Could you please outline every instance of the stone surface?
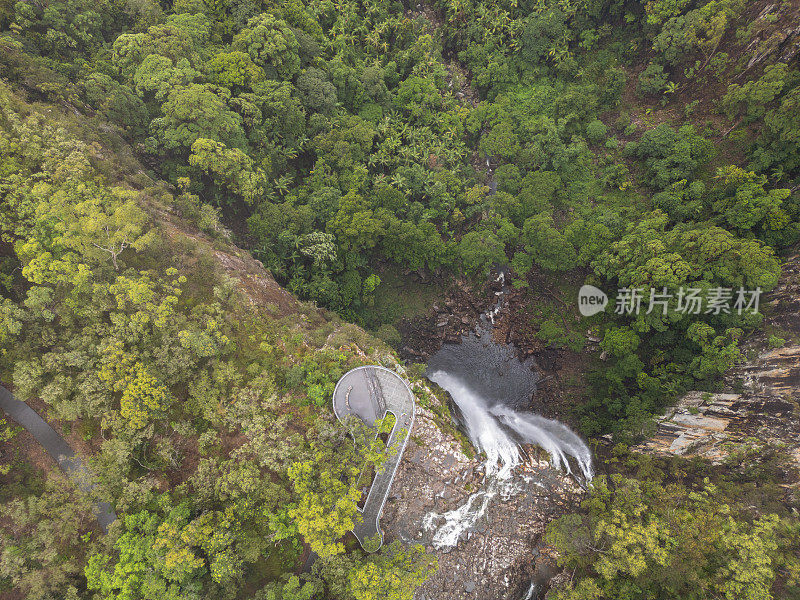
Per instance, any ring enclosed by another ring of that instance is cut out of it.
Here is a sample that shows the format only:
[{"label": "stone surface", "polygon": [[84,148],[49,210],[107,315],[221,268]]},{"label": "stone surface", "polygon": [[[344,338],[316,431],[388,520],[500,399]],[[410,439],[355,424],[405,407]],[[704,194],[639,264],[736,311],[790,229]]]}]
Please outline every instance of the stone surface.
[{"label": "stone surface", "polygon": [[436,550],[430,545],[435,529],[426,529],[423,523],[426,515],[432,512],[440,514],[461,507],[483,482],[483,467],[478,459],[468,457],[462,450],[460,442],[437,425],[437,416],[429,409],[418,405],[416,420],[404,457],[397,472],[381,521],[387,541],[398,539],[408,543],[420,543],[437,555],[439,562],[438,572],[418,590],[415,598],[433,598],[437,600],[500,600],[518,598],[520,588],[527,585],[535,569],[535,550],[547,524],[579,501],[582,491],[573,480],[551,466],[545,455],[539,456],[536,449],[530,448],[530,459],[518,469],[515,481],[516,492],[506,499],[499,495],[493,498],[486,513],[471,530],[463,534],[457,546],[451,549]]}]

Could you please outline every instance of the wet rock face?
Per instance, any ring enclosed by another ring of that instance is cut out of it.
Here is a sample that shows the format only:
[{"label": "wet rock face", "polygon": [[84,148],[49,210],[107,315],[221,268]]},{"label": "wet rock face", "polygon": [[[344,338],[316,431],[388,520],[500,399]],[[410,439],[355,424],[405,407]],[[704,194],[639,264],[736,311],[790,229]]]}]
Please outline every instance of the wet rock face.
[{"label": "wet rock face", "polygon": [[489,284],[488,288],[477,292],[465,285],[454,286],[442,301],[432,306],[428,313],[403,322],[398,326],[405,345],[400,352],[401,357],[412,362],[424,362],[441,348],[443,343],[456,343],[465,335],[474,330],[483,314],[490,310],[496,301],[495,292],[499,291],[502,286],[494,282]]},{"label": "wet rock face", "polygon": [[[659,420],[656,434],[638,447],[640,451],[689,456],[702,456],[716,462],[724,460],[733,445],[752,439],[775,446],[783,444],[800,469],[800,257],[796,254],[785,263],[779,286],[764,298],[766,317],[760,333],[751,338],[742,349],[744,354],[756,356],[735,367],[726,375],[723,393],[689,392]],[[764,330],[788,341],[783,347],[772,349],[768,347],[768,337]]]},{"label": "wet rock face", "polygon": [[381,520],[387,540],[398,539],[407,543],[419,543],[438,556],[439,570],[414,596],[419,600],[516,600],[534,574],[538,543],[547,524],[580,501],[582,491],[574,481],[551,467],[545,456],[540,460],[533,458],[518,469],[513,493],[506,497],[497,496],[492,499],[486,513],[470,531],[464,533],[455,548],[436,550],[431,544],[436,528],[425,528],[425,516],[432,512],[440,514],[461,507],[483,482],[483,467],[479,460],[465,455],[456,439],[439,428],[431,411],[419,406],[415,423]]},{"label": "wet rock face", "polygon": [[[525,294],[503,283],[494,272],[482,286],[474,287],[462,281],[451,289],[441,301],[434,304],[427,313],[401,322],[398,327],[404,344],[399,353],[404,360],[415,363],[426,362],[440,350],[444,344],[461,343],[465,336],[479,333],[487,328],[486,314],[493,312],[492,338],[496,343],[512,345],[518,360],[532,362],[532,368],[542,376],[542,385],[537,391],[536,397],[530,398],[527,407],[542,415],[564,420],[566,416],[557,409],[560,403],[558,387],[550,384],[552,378],[563,366],[563,350],[549,346],[537,337],[536,319],[529,313]],[[502,292],[503,300],[498,308],[497,303]]]}]

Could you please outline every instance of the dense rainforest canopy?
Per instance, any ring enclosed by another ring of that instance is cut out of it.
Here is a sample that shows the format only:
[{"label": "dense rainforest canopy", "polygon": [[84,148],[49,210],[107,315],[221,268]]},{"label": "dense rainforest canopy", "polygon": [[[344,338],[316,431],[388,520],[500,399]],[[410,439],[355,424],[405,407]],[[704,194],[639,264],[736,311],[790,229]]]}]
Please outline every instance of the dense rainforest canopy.
[{"label": "dense rainforest canopy", "polygon": [[[95,493],[112,502],[120,518],[107,536],[95,528],[88,499],[52,472],[45,477],[22,460],[0,465],[0,595],[14,588],[31,600],[254,598],[260,600],[409,599],[436,565],[421,547],[392,543],[371,556],[344,546],[340,539],[353,524],[359,467],[381,453],[373,444],[354,444],[327,409],[334,383],[348,368],[388,357],[391,347],[343,321],[354,322],[396,345],[398,312],[378,302],[392,273],[419,274],[444,284],[459,277],[478,282],[495,265],[510,265],[512,285],[536,295],[532,278],[575,276],[610,293],[612,307],[624,287],[678,296],[679,289],[771,291],[781,274],[781,256],[800,239],[800,77],[786,32],[798,19],[797,3],[735,0],[439,0],[419,5],[386,0],[24,0],[0,2],[0,296],[0,377],[22,401],[37,401],[94,455]],[[759,472],[712,477],[701,467],[655,466],[620,446],[581,511],[554,524],[548,536],[574,577],[562,598],[798,598],[797,509],[779,501],[772,461]],[[743,358],[738,342],[762,320],[758,313],[705,309],[698,311],[608,311],[586,319],[545,314],[535,326],[546,343],[581,351],[588,331],[599,337],[606,362],[586,376],[590,399],[576,408],[575,420],[587,436],[609,435],[621,445],[648,433],[654,415],[688,389],[712,389],[721,374]],[[212,259],[232,239],[252,252],[284,287],[309,304],[254,306]],[[298,578],[298,566],[309,549],[321,556],[313,573]],[[0,419],[0,443],[20,435],[12,423]],[[760,477],[766,488],[755,502],[751,486]]]}]

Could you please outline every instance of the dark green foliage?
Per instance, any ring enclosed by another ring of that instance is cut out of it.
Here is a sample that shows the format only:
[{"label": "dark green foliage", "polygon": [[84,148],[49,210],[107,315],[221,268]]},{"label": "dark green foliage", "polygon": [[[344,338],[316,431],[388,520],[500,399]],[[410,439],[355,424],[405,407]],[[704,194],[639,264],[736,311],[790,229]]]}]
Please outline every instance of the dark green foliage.
[{"label": "dark green foliage", "polygon": [[662,93],[665,89],[669,80],[669,74],[665,73],[663,68],[660,64],[654,63],[650,63],[640,74],[638,78],[637,90],[641,93],[656,96]]},{"label": "dark green foliage", "polygon": [[749,81],[743,85],[733,84],[729,85],[727,92],[721,101],[721,108],[729,119],[733,119],[743,113],[746,120],[752,122],[762,118],[766,112],[784,88],[791,84],[796,77],[796,73],[790,73],[786,64],[781,63],[766,66],[763,74],[759,79]]},{"label": "dark green foliage", "polygon": [[533,15],[526,25],[521,38],[522,49],[521,54],[522,59],[532,64],[546,61],[552,49],[564,40],[569,34],[569,29],[567,25],[567,16],[559,8],[553,8],[546,11]]},{"label": "dark green foliage", "polygon": [[714,147],[712,143],[696,133],[693,125],[685,125],[676,130],[665,123],[645,132],[638,143],[631,143],[625,148],[626,154],[638,157],[643,160],[648,172],[648,184],[657,189],[662,189],[677,181],[691,178],[702,164],[706,162],[714,153]]},{"label": "dark green foliage", "polygon": [[335,106],[337,99],[337,94],[336,89],[333,84],[329,82],[324,72],[319,69],[313,68],[307,70],[298,77],[297,83],[297,87],[303,99],[304,106],[311,111],[329,114]]},{"label": "dark green foliage", "polygon": [[764,129],[758,146],[754,152],[752,166],[762,172],[770,171],[779,179],[790,177],[796,178],[800,168],[800,119],[798,115],[800,111],[800,86],[794,88],[783,97],[778,106],[767,112],[764,117]]},{"label": "dark green foliage", "polygon": [[605,140],[608,130],[605,124],[599,120],[594,120],[587,125],[586,134],[588,140],[594,144],[598,144]]}]

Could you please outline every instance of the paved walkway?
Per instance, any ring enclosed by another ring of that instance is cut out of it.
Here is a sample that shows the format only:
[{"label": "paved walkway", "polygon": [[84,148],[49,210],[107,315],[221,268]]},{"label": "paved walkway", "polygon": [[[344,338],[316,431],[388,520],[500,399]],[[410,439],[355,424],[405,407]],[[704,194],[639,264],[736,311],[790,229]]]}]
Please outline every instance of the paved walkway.
[{"label": "paved walkway", "polygon": [[[93,486],[90,482],[91,477],[79,458],[63,438],[46,423],[43,418],[25,403],[16,399],[11,392],[4,387],[0,386],[0,408],[12,419],[27,430],[55,461],[62,470],[73,479],[81,490],[88,492],[92,490]],[[95,506],[95,513],[102,528],[106,532],[109,525],[116,520],[116,516],[108,502],[98,502]]]},{"label": "paved walkway", "polygon": [[413,425],[415,413],[415,403],[413,394],[403,379],[393,371],[379,366],[366,366],[354,369],[345,374],[338,382],[333,394],[333,409],[338,419],[343,422],[350,416],[357,416],[370,426],[390,412],[395,418],[395,424],[389,435],[387,445],[391,453],[375,476],[362,510],[362,522],[356,525],[353,531],[363,549],[368,550],[367,540],[378,536],[380,544],[369,551],[377,550],[383,542],[383,534],[379,525],[379,519]]}]

